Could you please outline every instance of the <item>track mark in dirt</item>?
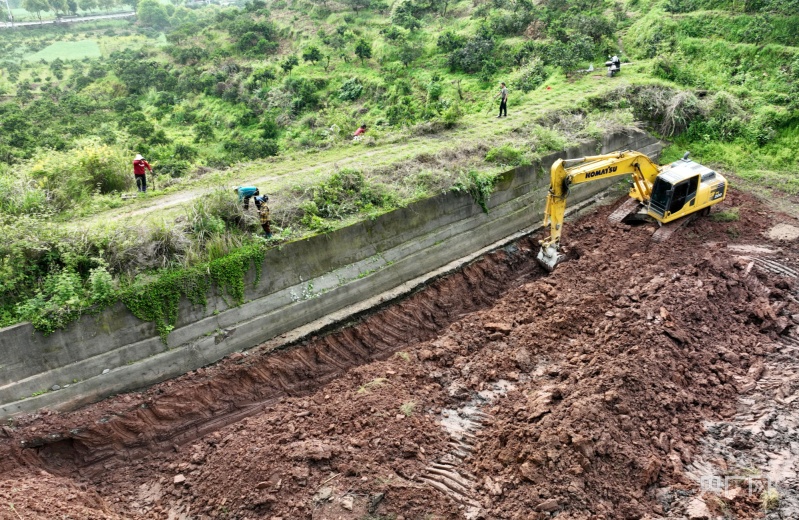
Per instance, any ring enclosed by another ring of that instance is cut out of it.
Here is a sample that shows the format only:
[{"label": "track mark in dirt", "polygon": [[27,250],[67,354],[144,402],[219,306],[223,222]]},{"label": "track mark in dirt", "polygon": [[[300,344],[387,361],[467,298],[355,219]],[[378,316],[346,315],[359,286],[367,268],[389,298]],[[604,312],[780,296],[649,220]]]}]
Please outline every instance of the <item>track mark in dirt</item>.
[{"label": "track mark in dirt", "polygon": [[[480,391],[468,402],[457,408],[446,409],[441,411],[441,423],[450,436],[450,450],[442,457],[425,468],[420,480],[448,496],[452,498],[463,507],[465,520],[474,520],[482,516],[482,505],[478,499],[477,482],[475,476],[462,467],[465,460],[470,457],[474,449],[476,439],[475,435],[491,417],[482,410],[509,390],[516,387],[508,381],[500,380],[490,385],[491,388]],[[449,386],[448,393],[454,397],[467,391],[467,387],[459,380]]]}]

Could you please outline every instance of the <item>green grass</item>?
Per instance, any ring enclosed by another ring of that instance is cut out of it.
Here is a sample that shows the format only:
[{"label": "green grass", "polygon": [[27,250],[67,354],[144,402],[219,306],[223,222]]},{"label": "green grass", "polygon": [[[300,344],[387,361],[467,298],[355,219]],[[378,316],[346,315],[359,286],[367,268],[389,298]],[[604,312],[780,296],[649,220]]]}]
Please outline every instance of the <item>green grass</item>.
[{"label": "green grass", "polygon": [[799,127],[793,126],[779,131],[773,139],[763,146],[740,139],[730,142],[695,140],[677,138],[672,145],[664,150],[661,159],[664,163],[671,162],[681,157],[687,149],[696,161],[708,165],[718,167],[760,187],[768,189],[773,189],[793,195],[799,194],[799,173]]},{"label": "green grass", "polygon": [[711,219],[715,222],[735,222],[740,220],[740,212],[738,207],[736,207],[731,209],[715,213],[712,214]]},{"label": "green grass", "polygon": [[100,58],[102,54],[97,41],[93,39],[74,42],[60,42],[54,43],[35,53],[26,55],[24,59],[28,61],[34,61],[44,60],[50,62],[60,58],[63,60],[79,60],[85,58]]}]

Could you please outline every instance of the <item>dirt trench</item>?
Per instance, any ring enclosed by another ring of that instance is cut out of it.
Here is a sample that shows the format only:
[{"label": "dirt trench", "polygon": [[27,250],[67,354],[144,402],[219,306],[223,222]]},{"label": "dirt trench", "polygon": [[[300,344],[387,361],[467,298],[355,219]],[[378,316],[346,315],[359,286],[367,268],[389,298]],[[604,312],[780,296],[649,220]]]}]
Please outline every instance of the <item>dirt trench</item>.
[{"label": "dirt trench", "polygon": [[[70,414],[40,414],[22,419],[0,431],[0,518],[161,518],[207,519],[380,518],[659,518],[691,516],[703,505],[715,506],[714,497],[700,491],[701,465],[720,429],[705,426],[736,421],[744,398],[757,387],[779,345],[796,339],[799,317],[794,272],[799,272],[799,244],[794,240],[774,240],[765,235],[776,223],[799,226],[790,216],[774,214],[748,195],[733,192],[724,205],[740,207],[740,222],[697,221],[680,230],[666,243],[653,243],[651,226],[632,227],[607,223],[613,207],[601,208],[565,229],[569,261],[547,276],[532,261],[532,239],[493,253],[405,298],[353,323],[275,353],[261,347],[141,392],[118,396]],[[727,506],[744,519],[764,516],[751,499]],[[793,496],[793,480],[784,481],[782,495]]]}]

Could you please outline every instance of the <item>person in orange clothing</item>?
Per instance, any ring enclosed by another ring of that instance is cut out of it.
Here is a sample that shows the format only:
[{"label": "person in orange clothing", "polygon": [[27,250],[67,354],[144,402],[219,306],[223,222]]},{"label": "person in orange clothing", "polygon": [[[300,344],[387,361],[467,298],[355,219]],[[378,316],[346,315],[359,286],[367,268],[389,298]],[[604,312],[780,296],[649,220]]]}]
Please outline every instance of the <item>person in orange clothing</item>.
[{"label": "person in orange clothing", "polygon": [[137,154],[133,162],[134,175],[136,182],[137,188],[139,192],[146,192],[147,185],[146,178],[146,169],[152,174],[152,169],[149,163],[145,160],[141,154]]}]

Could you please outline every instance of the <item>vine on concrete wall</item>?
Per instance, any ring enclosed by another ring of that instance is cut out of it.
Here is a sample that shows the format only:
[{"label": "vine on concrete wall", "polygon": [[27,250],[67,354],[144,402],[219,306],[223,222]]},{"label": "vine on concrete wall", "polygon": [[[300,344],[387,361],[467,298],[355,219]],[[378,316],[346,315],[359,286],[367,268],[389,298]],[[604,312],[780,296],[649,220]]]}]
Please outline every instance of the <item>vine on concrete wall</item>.
[{"label": "vine on concrete wall", "polygon": [[222,297],[228,296],[233,301],[224,300],[230,306],[244,303],[245,277],[251,266],[255,267],[255,285],[260,281],[261,269],[265,256],[265,246],[259,243],[254,243],[245,246],[224,257],[186,269],[167,271],[160,274],[157,279],[145,284],[139,284],[132,286],[122,294],[121,300],[135,316],[145,321],[153,322],[159,335],[164,343],[177,322],[180,297],[185,297],[192,303],[198,305],[206,305],[209,291],[212,283],[216,285]]}]

